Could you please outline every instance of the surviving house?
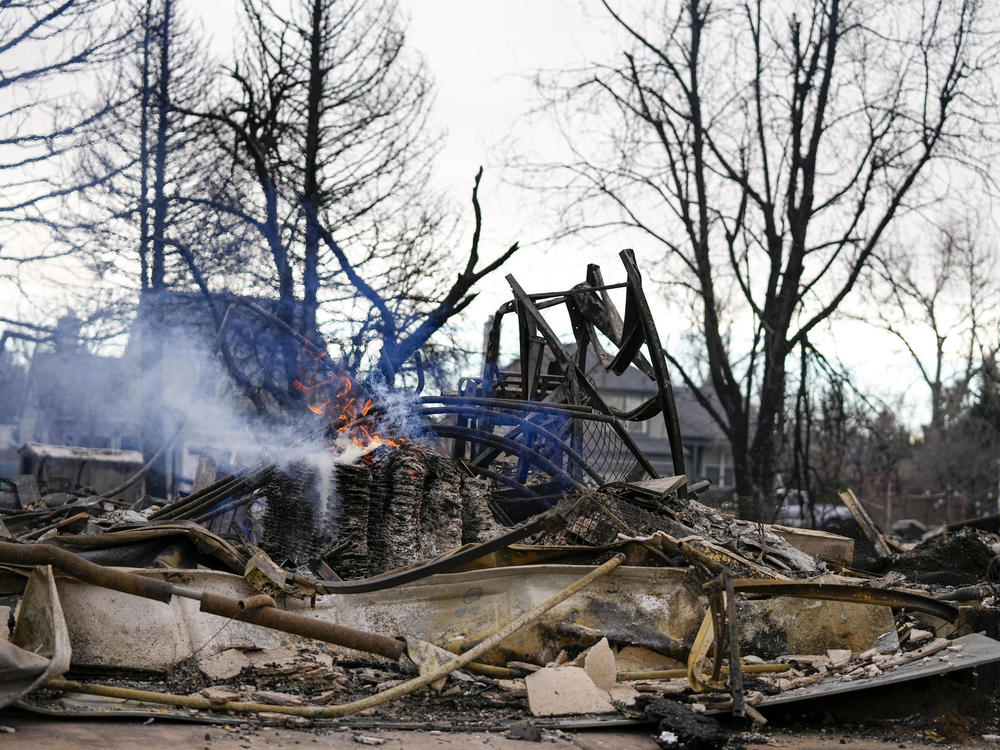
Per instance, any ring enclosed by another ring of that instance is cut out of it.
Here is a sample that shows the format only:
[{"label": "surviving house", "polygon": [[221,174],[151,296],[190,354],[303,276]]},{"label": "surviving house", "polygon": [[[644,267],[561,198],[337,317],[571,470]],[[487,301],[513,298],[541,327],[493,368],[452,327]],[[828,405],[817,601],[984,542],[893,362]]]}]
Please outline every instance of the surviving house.
[{"label": "surviving house", "polygon": [[168,290],[142,297],[123,357],[98,356],[90,352],[80,338],[80,323],[64,318],[53,344],[36,349],[30,365],[26,398],[17,437],[19,444],[32,443],[92,449],[143,450],[148,456],[169,440],[170,445],[157,462],[165,484],[159,491],[172,493],[189,488],[201,455],[207,455],[223,472],[260,451],[259,441],[253,437],[254,418],[263,415],[273,416],[283,408],[279,398],[290,386],[287,362],[287,336],[276,319],[277,303],[271,300]]},{"label": "surviving house", "polygon": [[[716,489],[727,489],[734,485],[733,465],[729,445],[721,429],[688,388],[674,386],[674,396],[685,456],[685,465],[690,483],[708,479]],[[622,410],[632,410],[656,394],[655,383],[633,366],[618,377],[597,364],[589,368],[587,373],[609,405]],[[643,450],[657,470],[668,475],[673,473],[668,439],[663,419],[660,415],[646,421],[629,423],[627,427],[639,448]]]},{"label": "surviving house", "polygon": [[[684,451],[686,473],[690,483],[708,479],[714,489],[731,489],[735,483],[731,450],[724,433],[708,412],[697,400],[690,388],[674,386],[674,396]],[[589,352],[586,373],[608,405],[623,411],[633,410],[656,394],[656,387],[653,381],[635,367],[630,367],[620,376],[604,369]],[[636,444],[646,455],[656,470],[664,475],[674,474],[666,427],[661,414],[646,421],[626,423],[626,427]],[[519,360],[515,360],[505,367],[505,371],[513,372],[519,369]],[[564,348],[571,353],[575,351],[575,344],[566,344]],[[547,367],[550,360],[547,352],[543,361]]]}]

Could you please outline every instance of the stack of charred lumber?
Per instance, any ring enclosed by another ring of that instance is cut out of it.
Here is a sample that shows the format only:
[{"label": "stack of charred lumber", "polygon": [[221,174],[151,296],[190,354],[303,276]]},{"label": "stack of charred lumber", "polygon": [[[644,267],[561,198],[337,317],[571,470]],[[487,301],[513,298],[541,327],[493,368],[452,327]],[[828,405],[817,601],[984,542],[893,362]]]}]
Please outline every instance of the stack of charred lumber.
[{"label": "stack of charred lumber", "polygon": [[323,464],[299,462],[273,472],[257,495],[265,507],[261,547],[274,557],[300,564],[320,557],[343,578],[360,578],[399,568],[461,546],[495,536],[502,531],[489,508],[491,481],[471,476],[460,463],[416,442],[404,442],[396,448],[379,448],[357,463],[339,463],[330,455]]}]

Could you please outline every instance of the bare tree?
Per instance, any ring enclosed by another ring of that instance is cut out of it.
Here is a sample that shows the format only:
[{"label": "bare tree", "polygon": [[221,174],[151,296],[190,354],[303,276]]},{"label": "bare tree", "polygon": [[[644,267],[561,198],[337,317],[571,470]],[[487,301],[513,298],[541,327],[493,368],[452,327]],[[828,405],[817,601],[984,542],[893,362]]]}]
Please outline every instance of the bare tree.
[{"label": "bare tree", "polygon": [[235,223],[205,205],[204,196],[224,156],[213,135],[198,119],[179,114],[177,107],[203,106],[217,75],[200,37],[173,0],[134,0],[120,6],[121,17],[133,20],[130,51],[101,83],[97,98],[107,101],[118,95],[122,101],[95,128],[97,143],[80,155],[76,168],[81,180],[90,180],[110,170],[114,174],[87,191],[77,211],[64,210],[72,239],[85,250],[91,266],[106,275],[115,270],[120,293],[135,302],[139,292],[172,288],[222,286],[244,259],[237,250],[241,239],[233,234]]},{"label": "bare tree", "polygon": [[[74,92],[76,78],[118,57],[125,36],[112,21],[112,0],[6,0],[0,3],[0,103],[0,223],[22,227],[47,224],[54,201],[85,188],[88,184],[66,179],[61,170],[66,155],[92,144],[93,124],[109,111],[108,104],[93,109],[75,104]],[[45,258],[50,254],[33,242],[31,249],[13,247],[7,242],[0,252],[0,260],[19,263]]]},{"label": "bare tree", "polygon": [[786,359],[842,305],[896,217],[932,188],[922,179],[936,158],[972,164],[994,101],[990,77],[995,68],[995,38],[986,3],[975,0],[918,0],[890,5],[834,0],[773,4],[758,0],[718,3],[697,0],[667,3],[662,13],[629,18],[609,0],[601,0],[614,22],[631,43],[619,60],[554,80],[554,110],[568,118],[564,128],[573,156],[541,173],[561,176],[553,184],[574,197],[564,217],[571,231],[626,226],[662,250],[678,283],[671,288],[697,305],[702,355],[694,362],[672,355],[671,362],[726,433],[732,446],[741,514],[758,518],[774,487],[786,405]]},{"label": "bare tree", "polygon": [[995,364],[1000,345],[996,338],[998,301],[993,254],[977,240],[971,221],[943,226],[931,249],[910,249],[908,253],[891,244],[884,248],[871,269],[869,298],[876,306],[868,320],[894,336],[912,361],[927,392],[930,417],[911,450],[912,460],[905,464],[903,489],[913,494],[932,492],[964,505],[958,515],[970,515],[987,507],[987,496],[995,490],[995,466],[981,457],[995,454],[1000,435],[995,424],[985,417],[983,406],[994,388]]},{"label": "bare tree", "polygon": [[899,341],[915,366],[929,393],[930,414],[929,431],[942,431],[948,416],[957,417],[967,404],[973,382],[986,358],[996,354],[996,342],[990,342],[990,333],[997,325],[998,290],[993,272],[995,257],[975,241],[970,226],[944,227],[934,248],[929,253],[890,246],[876,258],[871,273],[869,298],[875,302],[874,318],[867,318]]},{"label": "bare tree", "polygon": [[[399,369],[445,322],[469,303],[472,286],[513,254],[515,245],[483,269],[477,269],[480,216],[476,191],[473,196],[477,222],[471,251],[458,279],[445,283],[445,254],[435,243],[443,217],[428,187],[429,166],[434,153],[433,134],[426,128],[432,85],[421,61],[408,52],[395,0],[353,0],[345,4],[324,0],[299,0],[288,14],[279,14],[268,2],[243,1],[246,30],[245,51],[229,73],[234,87],[228,97],[212,110],[174,107],[214,125],[232,166],[203,201],[220,212],[238,218],[251,228],[270,268],[261,270],[260,281],[270,280],[279,301],[278,318],[301,335],[310,335],[319,316],[338,334],[345,366],[354,372],[378,348],[380,369],[391,383]],[[296,378],[300,343],[289,338],[283,354],[289,384]]]}]

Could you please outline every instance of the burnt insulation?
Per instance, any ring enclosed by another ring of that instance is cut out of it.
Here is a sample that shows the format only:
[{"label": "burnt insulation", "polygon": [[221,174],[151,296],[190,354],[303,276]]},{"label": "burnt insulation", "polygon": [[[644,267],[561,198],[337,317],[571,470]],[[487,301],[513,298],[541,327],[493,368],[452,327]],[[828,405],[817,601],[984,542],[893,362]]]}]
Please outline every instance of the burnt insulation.
[{"label": "burnt insulation", "polygon": [[335,497],[331,481],[332,473],[320,471],[309,462],[296,462],[288,466],[286,470],[274,472],[264,486],[266,500],[261,547],[277,561],[288,561],[296,566],[322,555],[336,536],[331,510]]},{"label": "burnt insulation", "polygon": [[405,445],[393,453],[389,470],[391,490],[381,531],[385,546],[383,562],[385,569],[390,570],[403,566],[421,557],[420,552],[421,545],[420,510],[424,494],[423,490],[427,472],[427,468],[418,451]]},{"label": "burnt insulation", "polygon": [[[367,534],[368,550],[368,558],[367,569],[369,574],[386,570],[385,564],[387,540],[384,533],[385,521],[392,489],[390,471],[393,453],[378,451],[370,465],[371,479]],[[349,575],[358,575],[352,571]]]},{"label": "burnt insulation", "polygon": [[490,480],[483,478],[466,476],[462,478],[461,492],[463,500],[462,515],[462,543],[476,543],[499,535],[506,530],[495,520],[492,512],[489,507],[489,502],[492,492],[492,484]]}]

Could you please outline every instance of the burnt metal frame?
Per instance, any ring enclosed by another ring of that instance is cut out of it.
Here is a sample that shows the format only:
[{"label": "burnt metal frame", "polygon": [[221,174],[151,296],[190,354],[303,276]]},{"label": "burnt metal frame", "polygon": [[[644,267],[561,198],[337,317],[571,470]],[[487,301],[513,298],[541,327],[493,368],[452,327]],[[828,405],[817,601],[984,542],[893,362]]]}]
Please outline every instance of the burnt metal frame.
[{"label": "burnt metal frame", "polygon": [[[529,405],[544,404],[591,408],[590,418],[601,417],[608,422],[644,472],[655,478],[658,474],[619,420],[642,421],[663,414],[675,474],[685,474],[683,447],[672,387],[665,365],[666,361],[642,286],[641,276],[632,250],[626,249],[619,253],[627,275],[625,283],[605,284],[599,266],[588,265],[587,282],[566,291],[528,295],[512,275],[506,277],[515,298],[498,309],[489,332],[481,383],[487,406],[529,409]],[[657,394],[632,411],[622,411],[609,406],[585,374],[587,353],[591,346],[604,368],[620,375],[633,364],[657,384]],[[503,384],[498,362],[502,318],[512,312],[517,314],[520,349],[521,400],[491,398]],[[578,347],[575,357],[566,350],[541,313],[544,308],[566,305]],[[539,388],[548,376],[541,375],[542,358],[546,347],[563,373],[550,392],[538,401]],[[608,294],[608,290],[626,288],[626,309],[624,321]],[[534,413],[506,436],[511,440],[525,434],[530,439],[530,425],[539,418]],[[494,448],[473,457],[473,463],[485,466],[501,452]],[[598,330],[619,347],[614,357],[605,351],[596,335]],[[577,454],[583,453],[578,430],[571,438],[571,448]],[[458,439],[455,448],[455,456],[464,455],[466,441]],[[492,426],[487,419],[480,421],[481,429],[489,430]],[[648,361],[640,350],[644,343],[649,354]],[[461,395],[458,399],[468,404],[473,400]]]},{"label": "burnt metal frame", "polygon": [[599,484],[603,484],[605,479],[591,467],[583,456],[556,434],[539,423],[534,423],[526,419],[507,412],[472,406],[450,405],[438,407],[426,406],[421,408],[417,411],[423,416],[450,414],[488,419],[503,424],[509,424],[521,428],[523,434],[537,433],[557,447],[582,471],[587,474]]}]

